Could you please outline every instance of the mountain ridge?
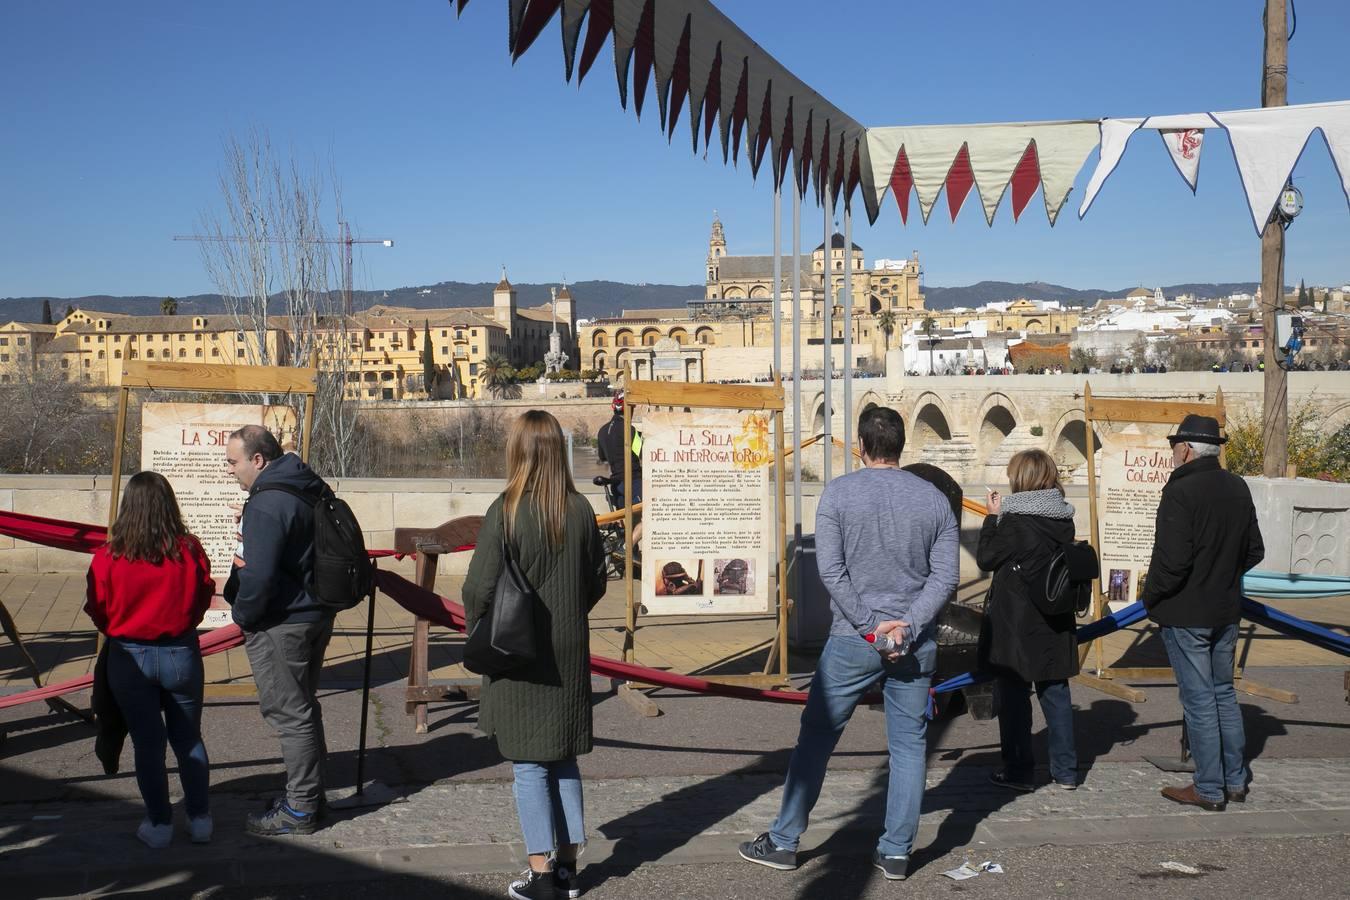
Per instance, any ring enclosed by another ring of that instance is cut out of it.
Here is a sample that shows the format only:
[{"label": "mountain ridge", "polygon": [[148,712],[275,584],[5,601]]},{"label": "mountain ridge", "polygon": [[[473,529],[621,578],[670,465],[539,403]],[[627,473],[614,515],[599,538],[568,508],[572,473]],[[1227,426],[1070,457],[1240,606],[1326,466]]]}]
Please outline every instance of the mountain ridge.
[{"label": "mountain ridge", "polygon": [[[925,286],[924,291],[927,308],[937,310],[966,307],[1021,298],[1055,301],[1074,306],[1090,306],[1098,300],[1124,297],[1134,286],[1116,290],[1079,289],[1043,282],[981,281],[971,285],[953,287]],[[680,285],[592,280],[569,284],[580,318],[616,316],[623,310],[680,308],[704,295],[704,285]],[[430,285],[407,286],[386,291],[353,291],[353,308],[359,311],[378,305],[418,308],[492,306],[494,283],[445,281]],[[63,317],[66,305],[105,312],[139,315],[159,315],[162,296],[91,295],[80,297],[0,297],[0,325],[5,321],[40,322],[43,300],[50,302],[54,321]],[[1188,283],[1161,286],[1167,296],[1186,293],[1205,299],[1236,293],[1255,293],[1256,282]],[[176,298],[178,315],[203,315],[225,313],[225,306],[220,294],[200,294]],[[549,303],[551,284],[520,283],[516,285],[518,306],[535,307]]]}]

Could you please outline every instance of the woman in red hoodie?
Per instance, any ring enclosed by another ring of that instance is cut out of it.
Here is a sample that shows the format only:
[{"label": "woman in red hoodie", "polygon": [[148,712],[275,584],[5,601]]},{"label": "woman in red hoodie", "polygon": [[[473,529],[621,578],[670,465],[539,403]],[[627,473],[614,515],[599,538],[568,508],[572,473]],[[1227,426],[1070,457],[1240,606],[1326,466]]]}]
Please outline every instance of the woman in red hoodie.
[{"label": "woman in red hoodie", "polygon": [[130,478],[107,543],[95,552],[88,576],[86,611],[108,639],[107,677],[111,692],[125,719],[134,748],[136,778],[148,813],[136,835],[153,849],[169,846],[173,831],[165,757],[166,741],[177,756],[192,842],[207,843],[213,830],[208,801],[209,764],[200,729],[204,675],[196,629],[202,620],[214,589],[209,562],[198,539],[186,532],[173,489],[164,477],[148,470]]}]

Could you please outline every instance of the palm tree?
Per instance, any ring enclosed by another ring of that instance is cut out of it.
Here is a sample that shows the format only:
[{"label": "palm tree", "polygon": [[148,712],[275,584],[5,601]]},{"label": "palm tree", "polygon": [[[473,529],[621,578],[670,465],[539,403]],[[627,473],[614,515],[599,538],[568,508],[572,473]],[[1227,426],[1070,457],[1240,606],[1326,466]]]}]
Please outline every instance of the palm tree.
[{"label": "palm tree", "polygon": [[485,387],[495,398],[500,399],[514,383],[515,373],[507,359],[498,354],[491,354],[484,359],[482,366],[482,380]]},{"label": "palm tree", "polygon": [[921,324],[921,328],[927,337],[929,343],[930,367],[930,376],[934,374],[934,370],[933,351],[938,340],[934,335],[936,327],[936,320],[931,316],[926,316]]},{"label": "palm tree", "polygon": [[885,310],[878,316],[877,321],[878,327],[883,331],[885,350],[889,351],[889,340],[896,324],[896,317],[894,312],[890,310]]}]

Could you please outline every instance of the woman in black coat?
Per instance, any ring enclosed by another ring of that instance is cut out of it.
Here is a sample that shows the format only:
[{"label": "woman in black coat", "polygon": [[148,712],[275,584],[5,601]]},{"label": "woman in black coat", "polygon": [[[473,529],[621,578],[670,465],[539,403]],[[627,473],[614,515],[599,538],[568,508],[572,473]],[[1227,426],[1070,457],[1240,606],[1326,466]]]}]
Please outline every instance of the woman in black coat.
[{"label": "woman in black coat", "polygon": [[982,525],[976,557],[981,569],[994,572],[982,638],[984,662],[997,671],[1000,696],[999,722],[1003,770],[990,775],[994,784],[1021,791],[1034,791],[1030,693],[1033,683],[1047,724],[1050,774],[1054,783],[1067,790],[1076,789],[1078,776],[1069,680],[1079,671],[1074,614],[1046,615],[1032,602],[1028,583],[1023,574],[1042,573],[1055,549],[1074,538],[1073,507],[1065,501],[1055,462],[1044,450],[1025,450],[1014,455],[1008,467],[1011,495],[1004,497],[990,491],[987,516]]}]

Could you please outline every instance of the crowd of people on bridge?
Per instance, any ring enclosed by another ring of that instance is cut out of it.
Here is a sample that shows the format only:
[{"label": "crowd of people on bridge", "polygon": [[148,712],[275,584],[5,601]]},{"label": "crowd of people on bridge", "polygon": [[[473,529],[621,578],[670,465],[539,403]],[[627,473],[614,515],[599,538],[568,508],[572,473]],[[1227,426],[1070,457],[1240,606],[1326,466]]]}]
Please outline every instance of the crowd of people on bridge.
[{"label": "crowd of people on bridge", "polygon": [[[777,816],[764,833],[738,847],[741,858],[773,869],[792,870],[837,741],[860,701],[880,689],[890,763],[884,827],[871,861],[890,880],[907,878],[925,785],[927,712],[937,656],[935,625],[959,582],[959,524],[947,494],[899,465],[906,429],[895,410],[873,406],[857,422],[863,466],[826,484],[816,515],[816,560],[834,618],[809,689]],[[535,409],[516,419],[507,437],[507,486],[484,517],[463,591],[468,631],[490,622],[509,568],[521,573],[544,612],[529,626],[536,654],[513,669],[484,677],[477,724],[513,765],[514,794],[529,867],[506,887],[509,896],[526,900],[581,895],[577,861],[587,837],[579,757],[593,749],[588,614],[606,590],[606,559],[593,510],[571,481],[563,432],[553,415]],[[105,682],[133,743],[136,777],[147,813],[136,834],[150,848],[167,848],[175,836],[164,752],[171,745],[178,760],[189,839],[200,844],[212,840],[208,756],[201,731],[204,674],[197,632],[212,595],[210,566],[200,542],[186,530],[171,485],[159,474],[144,471],[130,478],[107,543],[93,556],[86,609],[106,638]],[[229,435],[223,462],[249,497],[238,514],[238,545],[224,593],[243,635],[264,719],[279,739],[286,782],[280,796],[242,823],[249,834],[313,834],[328,818],[324,721],[316,689],[336,613],[316,587],[316,508],[333,494],[327,484],[261,426],[245,426]],[[1248,796],[1245,740],[1232,682],[1242,575],[1263,557],[1260,529],[1246,483],[1219,467],[1220,428],[1213,418],[1188,415],[1170,438],[1175,468],[1161,496],[1153,554],[1141,599],[1160,629],[1177,681],[1196,771],[1191,784],[1163,788],[1167,800],[1217,811]],[[1074,537],[1074,509],[1066,500],[1053,459],[1038,449],[1011,458],[1008,495],[989,494],[977,552],[978,565],[993,573],[980,649],[981,662],[997,674],[1001,766],[990,778],[1000,789],[1035,791],[1030,699],[1034,690],[1048,723],[1050,782],[1063,791],[1079,787],[1069,680],[1079,671],[1074,614],[1045,609],[1034,576]],[[622,432],[611,442],[614,461],[632,450]],[[117,727],[105,704],[99,724]]]}]

